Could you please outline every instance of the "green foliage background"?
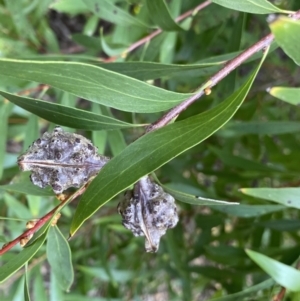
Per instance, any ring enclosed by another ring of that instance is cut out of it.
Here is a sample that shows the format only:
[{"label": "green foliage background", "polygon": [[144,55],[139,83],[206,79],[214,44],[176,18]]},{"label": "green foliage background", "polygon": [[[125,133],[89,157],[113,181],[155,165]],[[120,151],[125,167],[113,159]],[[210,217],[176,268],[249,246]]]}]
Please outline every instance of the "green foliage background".
[{"label": "green foliage background", "polygon": [[[117,300],[270,300],[284,285],[288,290],[284,300],[300,300],[300,273],[296,268],[299,255],[299,167],[300,129],[298,105],[300,101],[299,77],[299,22],[283,17],[268,25],[269,13],[287,14],[300,8],[298,1],[243,0],[239,1],[218,0],[177,24],[174,18],[199,5],[200,1],[123,0],[22,0],[18,1],[0,0],[0,230],[0,240],[3,245],[24,232],[26,222],[43,216],[58,204],[50,189],[41,190],[29,182],[28,173],[21,173],[16,163],[18,157],[33,141],[58,124],[68,131],[77,132],[91,139],[101,153],[113,157],[80,199],[64,207],[57,226],[51,227],[49,222],[39,230],[26,248],[15,247],[0,258],[0,300],[70,300],[74,301]],[[123,196],[123,191],[143,176],[154,171],[157,178],[176,199],[180,212],[180,223],[163,237],[157,254],[144,253],[144,238],[136,238],[122,226],[116,207]],[[193,104],[170,125],[143,136],[145,125],[154,122],[167,110],[191,96],[195,90],[241,51],[249,47],[272,30],[276,40],[262,63],[263,52],[257,53],[213,88],[211,93]],[[163,29],[160,34],[134,51],[126,52],[129,46],[158,28]],[[212,203],[210,199],[241,203],[234,205]],[[75,235],[70,241],[66,240],[70,232]],[[115,59],[104,63],[103,58]]]}]

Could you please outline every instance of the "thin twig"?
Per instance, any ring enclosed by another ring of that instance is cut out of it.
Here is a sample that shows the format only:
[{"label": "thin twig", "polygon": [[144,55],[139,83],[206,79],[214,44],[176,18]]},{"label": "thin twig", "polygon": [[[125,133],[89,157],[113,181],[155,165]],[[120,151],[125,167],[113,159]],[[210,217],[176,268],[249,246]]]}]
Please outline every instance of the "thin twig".
[{"label": "thin twig", "polygon": [[87,188],[90,182],[89,182],[83,186],[73,194],[63,201],[57,206],[45,215],[39,219],[38,220],[33,227],[29,229],[24,232],[19,236],[13,240],[5,244],[0,250],[0,256],[9,251],[12,247],[21,242],[22,239],[26,239],[32,235],[39,229],[57,213],[66,205],[82,194]]},{"label": "thin twig", "polygon": [[[121,55],[126,55],[140,46],[145,44],[155,37],[161,33],[162,33],[162,29],[158,29],[156,30],[145,37],[134,43],[127,48]],[[205,1],[193,9],[190,10],[177,17],[175,20],[177,23],[189,17],[190,16],[197,14],[198,12],[206,7],[211,4],[211,1]],[[120,55],[116,56],[105,59],[104,62],[108,62],[107,63],[115,61]]]},{"label": "thin twig", "polygon": [[[158,120],[152,124],[147,128],[147,132],[153,131],[166,125],[170,122],[194,102],[198,99],[205,94],[205,88],[210,89],[218,83],[230,73],[249,58],[257,52],[264,49],[271,44],[274,39],[274,35],[270,33],[264,37],[256,43],[247,49],[236,57],[226,63],[224,67],[220,70],[201,86],[196,93],[178,105],[173,108],[164,115]],[[291,16],[295,20],[300,20],[300,10]]]},{"label": "thin twig", "polygon": [[284,297],[286,292],[286,288],[284,287],[282,287],[279,293],[272,298],[272,301],[282,301]]}]

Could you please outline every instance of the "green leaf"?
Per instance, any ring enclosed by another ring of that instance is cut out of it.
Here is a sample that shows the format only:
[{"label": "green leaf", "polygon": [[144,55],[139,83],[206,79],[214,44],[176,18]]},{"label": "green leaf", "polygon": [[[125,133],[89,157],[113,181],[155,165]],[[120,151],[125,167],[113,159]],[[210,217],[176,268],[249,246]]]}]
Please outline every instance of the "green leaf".
[{"label": "green leaf", "polygon": [[240,191],[245,194],[251,196],[268,200],[281,204],[285,206],[300,209],[300,188],[244,188],[240,189]]},{"label": "green leaf", "polygon": [[271,30],[275,37],[275,39],[278,44],[290,58],[292,58],[297,65],[300,65],[300,53],[299,49],[300,31],[300,21],[295,20],[285,17],[281,16],[269,25]]},{"label": "green leaf", "polygon": [[245,218],[249,218],[261,216],[270,213],[284,210],[285,208],[284,206],[276,205],[245,205],[241,204],[237,206],[220,206],[222,205],[212,207],[213,209],[223,213],[228,214],[234,216]]},{"label": "green leaf", "polygon": [[[26,152],[28,148],[32,143],[34,140],[38,139],[39,135],[38,121],[38,117],[36,115],[33,115],[29,116],[25,131],[26,134],[24,140],[22,152]],[[1,94],[1,89],[0,92]]]},{"label": "green leaf", "polygon": [[[132,77],[137,79],[144,80],[155,79],[165,77],[174,77],[182,79],[184,77],[192,77],[207,76],[219,70],[220,66],[242,53],[242,51],[237,51],[204,59],[193,64],[165,64],[153,62],[116,62],[108,64],[106,63],[96,63],[96,66]],[[258,52],[243,63],[247,63],[259,59],[263,56],[263,52]],[[273,43],[270,48],[269,53],[278,48],[277,44]],[[53,59],[63,59],[60,55],[59,57],[53,57]],[[158,48],[164,41],[163,39],[156,48]]]},{"label": "green leaf", "polygon": [[[108,131],[93,131],[92,134],[92,140],[95,146],[96,145],[98,147],[98,151],[100,154],[104,154],[106,145]],[[102,114],[102,111],[100,105],[93,103],[92,104],[92,112],[103,115]]]},{"label": "green leaf", "polygon": [[57,226],[53,227],[50,227],[48,234],[47,241],[47,257],[50,265],[54,274],[60,285],[63,290],[68,291],[74,279],[74,275],[73,270],[71,258],[71,253],[69,245],[65,238],[60,231]]},{"label": "green leaf", "polygon": [[149,12],[149,15],[156,25],[158,25],[162,30],[167,31],[176,31],[184,29],[182,28],[174,21],[166,4],[164,0],[146,0],[146,4]]},{"label": "green leaf", "polygon": [[12,289],[12,295],[8,297],[10,298],[4,299],[1,295],[1,301],[3,300],[4,301],[23,301],[24,297],[24,276],[23,276],[19,279],[16,280],[14,284],[15,284],[13,291]]},{"label": "green leaf", "polygon": [[[241,49],[243,32],[245,31],[246,18],[247,14],[245,13],[238,13],[238,14],[234,21],[235,26],[232,28],[231,39],[230,37],[230,42],[227,47],[226,52],[231,53],[242,50]],[[221,81],[217,88],[217,94],[219,90],[220,91],[226,95],[230,94],[235,90],[237,82],[237,75],[238,70],[236,69],[227,76],[226,77],[222,82]]]},{"label": "green leaf", "polygon": [[61,288],[59,281],[56,277],[52,269],[51,268],[50,275],[50,285],[49,290],[50,296],[49,301],[65,300],[64,299],[64,294],[62,289]]},{"label": "green leaf", "polygon": [[6,97],[9,101],[38,116],[56,124],[78,129],[95,131],[93,130],[109,130],[134,127],[140,125],[135,125],[124,122],[111,117],[109,117],[70,107],[59,104],[53,103],[31,98],[18,96],[10,93],[5,92],[0,90],[0,95]]},{"label": "green leaf", "polygon": [[100,34],[100,40],[101,46],[104,52],[109,56],[114,56],[121,55],[127,48],[123,46],[124,47],[120,46],[111,47],[106,41],[103,35],[103,30],[101,27]]},{"label": "green leaf", "polygon": [[121,131],[120,130],[116,130],[114,131],[110,131],[108,134],[108,140],[109,146],[111,150],[113,156],[115,156],[122,152],[126,147],[126,143],[123,135]]},{"label": "green leaf", "polygon": [[32,218],[31,212],[29,210],[27,206],[26,206],[17,199],[15,198],[11,195],[7,193],[5,193],[3,198],[7,206],[9,211],[13,213],[13,216],[15,216],[21,219],[28,219]]},{"label": "green leaf", "polygon": [[89,10],[83,0],[61,0],[51,4],[50,7],[52,9],[62,13],[73,14],[82,14],[86,12],[89,12]]},{"label": "green leaf", "polygon": [[300,272],[294,268],[279,262],[264,255],[254,251],[250,250],[245,250],[249,257],[277,282],[279,284],[289,290],[295,292],[300,291]]},{"label": "green leaf", "polygon": [[118,62],[107,64],[102,63],[97,65],[105,69],[120,73],[140,80],[144,80],[155,79],[164,77],[168,77],[179,76],[177,77],[188,76],[190,77],[195,76],[205,76],[211,74],[220,68],[218,66],[224,63],[224,60],[220,60],[220,62],[205,63],[197,64],[188,64],[184,65],[174,64],[165,64],[153,62]]},{"label": "green leaf", "polygon": [[31,51],[26,47],[26,42],[24,41],[17,41],[14,39],[5,38],[2,36],[0,36],[0,47],[1,57],[9,56],[10,57],[19,57],[25,55],[25,54],[30,55],[31,55]]},{"label": "green leaf", "polygon": [[289,133],[298,133],[300,130],[300,122],[284,121],[268,121],[264,122],[258,121],[254,121],[252,122],[232,122],[219,132],[218,135],[228,138],[231,137],[237,137],[245,135],[253,134],[262,135],[272,135],[276,134],[277,135]]},{"label": "green leaf", "polygon": [[94,13],[97,16],[114,24],[116,24],[124,26],[135,26],[146,27],[148,26],[135,17],[134,17],[124,10],[118,6],[117,6],[110,0],[82,0],[86,5],[88,9]]},{"label": "green leaf", "polygon": [[298,220],[281,219],[278,219],[274,220],[270,220],[262,222],[257,223],[257,226],[267,228],[274,230],[281,231],[287,231],[289,232],[294,231],[298,231],[300,227],[300,221]]},{"label": "green leaf", "polygon": [[214,206],[222,204],[231,205],[239,205],[238,203],[230,202],[219,200],[212,199],[194,195],[188,194],[171,188],[166,185],[162,185],[160,184],[164,189],[164,190],[172,195],[176,200],[190,204],[195,205],[210,206]]},{"label": "green leaf", "polygon": [[32,287],[32,292],[33,300],[47,300],[47,293],[44,287],[44,283],[40,270],[37,270],[37,272],[33,280]]},{"label": "green leaf", "polygon": [[261,65],[262,61],[258,67],[249,78],[243,86],[215,108],[203,113],[169,125],[147,134],[143,136],[128,146],[125,150],[110,161],[103,167],[98,175],[92,182],[85,193],[80,200],[79,204],[75,212],[70,231],[72,236],[76,232],[83,222],[96,212],[103,205],[116,195],[134,183],[143,176],[150,173],[164,164],[168,162],[180,154],[198,144],[218,130],[221,127],[232,117],[242,103],[246,96]]},{"label": "green leaf", "polygon": [[[122,131],[118,130],[115,130],[107,132],[107,138],[109,146],[113,156],[115,156],[120,153],[125,149],[127,145],[123,134]],[[107,116],[113,116],[110,109],[106,107],[103,106],[102,109],[104,115]]]},{"label": "green leaf", "polygon": [[49,191],[51,190],[47,188],[43,189],[35,185],[33,185],[29,178],[29,176],[30,172],[23,172],[18,175],[18,176],[14,178],[12,183],[10,184],[4,185],[0,185],[0,190],[16,192],[30,195],[45,196],[54,196],[53,191]]},{"label": "green leaf", "polygon": [[288,87],[272,87],[272,88],[267,91],[271,94],[271,95],[284,101],[290,104],[295,105],[299,105],[300,103],[300,88]]},{"label": "green leaf", "polygon": [[0,114],[1,126],[0,145],[0,180],[1,178],[3,173],[4,159],[6,151],[6,145],[8,118],[13,106],[9,103],[5,101],[1,102],[0,103]]},{"label": "green leaf", "polygon": [[28,273],[27,262],[25,265],[24,285],[24,299],[25,301],[29,301],[31,300],[29,291],[28,282]]},{"label": "green leaf", "polygon": [[38,39],[32,22],[29,22],[29,20],[26,15],[20,7],[20,3],[18,3],[14,1],[9,1],[5,1],[7,12],[11,17],[13,21],[13,24],[15,28],[20,40],[25,40],[29,39],[36,47],[40,46],[40,43]]},{"label": "green leaf", "polygon": [[262,172],[273,172],[277,170],[278,172],[278,169],[274,168],[275,167],[265,165],[256,161],[251,160],[238,156],[233,155],[223,150],[218,149],[210,145],[209,149],[225,164],[231,167],[234,167],[242,169],[247,171]]},{"label": "green leaf", "polygon": [[212,0],[212,2],[225,7],[236,10],[250,13],[259,14],[282,13],[290,13],[292,12],[285,11],[278,8],[266,0],[241,0],[237,1],[227,0]]},{"label": "green leaf", "polygon": [[92,267],[78,266],[77,268],[84,273],[95,277],[101,280],[102,281],[109,282],[113,280],[114,281],[118,283],[122,283],[126,282],[130,280],[134,277],[134,273],[132,271],[128,270],[123,270],[111,269],[108,274],[108,271],[104,268],[96,267]]},{"label": "green leaf", "polygon": [[244,300],[243,298],[248,296],[254,293],[260,292],[273,286],[274,285],[274,281],[273,279],[269,279],[262,282],[245,289],[243,291],[239,292],[229,295],[218,298],[211,299],[211,301],[237,301]]},{"label": "green leaf", "polygon": [[41,82],[47,84],[85,99],[124,111],[147,113],[162,111],[167,110],[193,94],[183,94],[167,91],[129,77],[106,70],[102,68],[87,64],[70,62],[29,61],[20,60],[0,59],[0,75],[31,81]]},{"label": "green leaf", "polygon": [[0,283],[2,283],[23,266],[35,255],[42,246],[46,238],[47,232],[46,232],[38,238],[35,242],[35,243],[25,248],[18,254],[14,256],[10,257],[10,259],[5,263],[1,266],[0,273]]}]

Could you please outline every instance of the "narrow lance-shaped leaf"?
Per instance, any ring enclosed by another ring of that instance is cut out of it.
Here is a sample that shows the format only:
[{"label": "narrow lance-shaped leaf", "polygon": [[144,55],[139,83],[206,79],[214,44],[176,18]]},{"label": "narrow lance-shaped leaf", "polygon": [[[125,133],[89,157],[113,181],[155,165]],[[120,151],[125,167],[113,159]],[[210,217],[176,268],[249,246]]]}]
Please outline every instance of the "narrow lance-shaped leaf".
[{"label": "narrow lance-shaped leaf", "polygon": [[163,30],[168,31],[175,31],[182,30],[182,28],[174,21],[166,4],[164,0],[146,0],[146,4],[151,18],[154,22],[156,24]]},{"label": "narrow lance-shaped leaf", "polygon": [[219,135],[225,137],[237,137],[250,134],[265,135],[272,135],[276,134],[277,135],[289,133],[298,133],[300,130],[300,122],[286,121],[270,121],[266,122],[258,121],[251,122],[232,122],[222,129],[218,134]]},{"label": "narrow lance-shaped leaf", "polygon": [[[92,134],[92,140],[94,143],[98,148],[98,152],[102,154],[105,152],[106,143],[107,139],[107,131],[93,131]],[[93,103],[92,106],[92,111],[95,113],[102,114],[102,111],[100,105]]]},{"label": "narrow lance-shaped leaf", "polygon": [[190,204],[195,205],[210,206],[221,205],[219,204],[228,205],[239,205],[239,203],[225,201],[212,199],[199,196],[193,195],[176,190],[171,188],[166,185],[161,184],[165,191],[171,194],[176,200]]},{"label": "narrow lance-shaped leaf", "polygon": [[90,9],[94,14],[98,16],[102,19],[106,20],[112,23],[117,24],[124,26],[137,26],[146,27],[148,26],[135,17],[134,17],[124,10],[118,6],[117,6],[110,0],[82,0],[86,5],[88,9]]},{"label": "narrow lance-shaped leaf", "polygon": [[71,62],[31,61],[22,60],[0,59],[0,75],[3,75],[15,78],[47,84],[85,99],[124,111],[146,113],[157,112],[167,110],[193,94],[182,94],[168,91],[108,70],[88,64]]},{"label": "narrow lance-shaped leaf", "polygon": [[247,195],[272,201],[286,206],[295,208],[300,209],[300,188],[296,188],[292,187],[293,188],[244,188],[240,189],[241,192]]},{"label": "narrow lance-shaped leaf", "polygon": [[131,144],[121,153],[115,157],[104,166],[98,176],[94,179],[81,199],[75,213],[70,231],[72,236],[76,232],[83,222],[96,212],[103,205],[116,195],[137,181],[143,176],[150,173],[175,157],[199,143],[210,136],[226,123],[231,118],[242,103],[246,96],[261,65],[262,61],[257,68],[242,87],[233,94],[226,100],[216,107],[206,112],[172,124],[145,135]]},{"label": "narrow lance-shaped leaf", "polygon": [[[219,70],[218,66],[223,65],[227,61],[239,55],[242,51],[239,51],[207,58],[193,64],[165,64],[147,61],[139,62],[135,61],[117,62],[111,63],[109,64],[100,62],[89,56],[76,56],[76,62],[83,62],[90,65],[97,66],[118,73],[141,80],[146,80],[164,77],[189,77],[208,76]],[[74,57],[67,55],[48,55],[46,57],[39,55],[30,56],[30,59],[39,61],[41,59],[51,61],[59,61],[63,60],[74,61]],[[243,63],[247,63],[262,58],[263,52],[257,52]],[[273,43],[270,48],[269,53],[278,48],[278,44]],[[154,48],[158,50],[163,40],[162,38]],[[147,49],[149,49],[149,45]]]},{"label": "narrow lance-shaped leaf", "polygon": [[9,277],[23,266],[34,256],[41,247],[43,244],[46,238],[47,232],[46,232],[38,238],[35,242],[35,243],[25,248],[16,256],[12,256],[5,264],[1,266],[0,273],[0,283],[4,282]]},{"label": "narrow lance-shaped leaf", "polygon": [[39,137],[39,131],[38,120],[38,116],[32,114],[28,119],[25,132],[26,132],[26,134],[25,136],[22,150],[23,152],[27,150],[27,148],[31,145],[32,141],[33,141]]},{"label": "narrow lance-shaped leaf", "polygon": [[178,64],[165,64],[153,62],[117,62],[109,64],[99,63],[95,64],[105,69],[120,73],[140,80],[144,80],[155,79],[165,77],[179,77],[186,76],[190,77],[211,75],[211,74],[219,69],[219,65],[224,64],[225,60],[221,60],[218,62],[191,64],[180,65]]},{"label": "narrow lance-shaped leaf", "polygon": [[290,87],[273,87],[267,91],[271,94],[271,95],[288,103],[294,105],[299,105],[300,103],[300,88]]},{"label": "narrow lance-shaped leaf", "polygon": [[226,214],[243,218],[251,218],[261,216],[269,213],[281,211],[285,209],[285,207],[284,206],[276,205],[247,205],[241,204],[237,206],[235,206],[217,205],[212,207],[213,209]]},{"label": "narrow lance-shaped leaf", "polygon": [[268,279],[262,282],[245,289],[242,291],[229,295],[214,299],[212,300],[215,301],[234,301],[245,300],[242,298],[244,298],[252,294],[254,294],[263,290],[265,290],[273,286],[274,284],[274,280],[272,279]]},{"label": "narrow lance-shaped leaf", "polygon": [[73,281],[74,276],[71,258],[71,253],[69,245],[65,238],[57,227],[57,226],[53,227],[50,227],[47,239],[47,257],[50,265],[54,274],[58,281],[58,282],[63,290],[68,291]]},{"label": "narrow lance-shaped leaf", "polygon": [[227,0],[212,0],[212,2],[228,8],[240,11],[257,14],[261,14],[280,13],[291,13],[291,12],[279,9],[267,0],[241,0],[237,1]]},{"label": "narrow lance-shaped leaf", "polygon": [[110,130],[124,128],[128,128],[142,125],[135,125],[124,122],[111,117],[106,116],[66,106],[60,104],[52,103],[36,99],[25,97],[20,96],[5,92],[0,90],[0,94],[6,98],[11,102],[36,115],[47,120],[56,124],[84,130],[89,130],[93,131],[98,130]]},{"label": "narrow lance-shaped leaf", "polygon": [[294,268],[277,261],[257,252],[250,250],[245,250],[249,257],[277,282],[279,284],[291,291],[296,292],[300,291],[300,272]]},{"label": "narrow lance-shaped leaf", "polygon": [[27,262],[25,265],[24,285],[24,299],[25,301],[29,301],[31,300],[29,291],[28,282],[28,273]]},{"label": "narrow lance-shaped leaf", "polygon": [[275,39],[278,44],[290,58],[292,58],[297,65],[300,65],[300,53],[299,49],[300,33],[300,21],[294,20],[293,19],[281,16],[273,22],[270,25],[271,30],[275,37]]},{"label": "narrow lance-shaped leaf", "polygon": [[[108,143],[109,145],[113,156],[115,156],[120,153],[126,148],[127,144],[125,140],[124,135],[121,130],[115,130],[117,131],[112,131],[108,132]],[[104,115],[107,116],[112,116],[112,113],[110,109],[106,107],[102,106],[102,110]]]},{"label": "narrow lance-shaped leaf", "polygon": [[[188,77],[192,78],[202,76],[206,76],[210,75],[219,70],[219,66],[224,64],[227,61],[232,59],[241,53],[243,51],[239,51],[204,59],[194,64],[165,64],[153,62],[134,62],[136,61],[128,62],[117,62],[109,64],[96,62],[93,65],[99,66],[105,69],[109,70],[138,79],[143,80],[155,79],[165,77],[175,77],[184,78]],[[257,52],[247,60],[243,63],[247,63],[258,59],[263,56],[263,52]],[[269,53],[273,51],[278,48],[277,44],[273,43],[270,48]],[[62,57],[57,57],[57,59],[62,59]]]},{"label": "narrow lance-shaped leaf", "polygon": [[0,103],[0,114],[1,126],[0,145],[0,179],[1,179],[3,171],[3,163],[6,150],[6,144],[7,128],[7,124],[8,124],[7,120],[13,106],[12,104],[5,102],[7,101],[2,101],[4,102]]},{"label": "narrow lance-shaped leaf", "polygon": [[278,172],[278,169],[274,168],[271,167],[273,166],[268,166],[258,162],[234,155],[223,150],[220,150],[210,145],[209,149],[225,164],[229,166],[239,168],[247,171],[260,172],[273,172],[277,170]]}]

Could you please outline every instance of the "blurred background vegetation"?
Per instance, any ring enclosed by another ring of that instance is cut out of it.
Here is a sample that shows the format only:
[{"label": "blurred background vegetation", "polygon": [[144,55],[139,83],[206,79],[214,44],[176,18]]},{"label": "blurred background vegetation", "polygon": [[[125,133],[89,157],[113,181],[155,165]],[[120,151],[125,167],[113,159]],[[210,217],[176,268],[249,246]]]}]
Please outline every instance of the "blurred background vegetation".
[{"label": "blurred background vegetation", "polygon": [[[116,207],[123,195],[114,198],[86,222],[70,243],[75,278],[69,292],[65,292],[47,260],[53,250],[45,244],[28,264],[28,285],[32,300],[72,301],[121,300],[269,300],[282,289],[244,253],[246,248],[255,250],[288,265],[292,264],[299,258],[299,210],[243,194],[240,188],[268,188],[299,187],[299,160],[300,136],[299,109],[268,94],[265,89],[274,86],[299,87],[300,69],[279,47],[268,55],[245,102],[231,121],[211,137],[160,168],[155,174],[162,183],[190,194],[215,199],[240,202],[242,206],[200,206],[177,202],[180,212],[180,223],[162,239],[159,251],[155,254],[144,253],[144,239],[135,237],[121,225],[121,218],[117,213]],[[164,64],[196,64],[215,62],[217,65],[173,72],[152,78],[140,72],[140,78],[160,87],[177,92],[191,92],[221,67],[223,62],[233,54],[252,45],[270,31],[265,14],[249,14],[210,4],[190,19],[183,20],[183,26],[190,26],[189,30],[164,32],[125,57],[121,55],[126,48],[153,31],[153,26],[139,26],[134,23],[153,24],[143,0],[60,0],[0,0],[0,57],[31,60],[61,60],[87,63],[124,73],[117,64],[102,62],[111,58],[116,62],[154,62]],[[54,124],[2,99],[0,103],[1,126],[0,130],[1,186],[20,176],[16,158],[45,131],[53,128]],[[22,194],[0,186],[0,240],[4,244],[24,232],[25,222],[43,216],[59,202],[54,197]],[[36,83],[2,75],[0,69],[0,86],[1,90],[100,113],[110,114],[123,121],[147,124],[158,119],[162,113],[138,114],[109,109],[89,102],[57,89],[40,86]],[[181,120],[208,109],[223,101],[242,84],[257,64],[257,60],[244,64],[215,87],[210,95],[195,103],[179,116]],[[141,128],[111,131],[76,131],[90,138],[106,156],[115,156],[144,132]],[[0,298],[4,301],[24,300],[24,269],[21,269],[0,285]],[[199,0],[167,0],[172,16],[176,17],[200,4]],[[58,226],[64,237],[68,237],[70,223],[77,204],[77,200],[63,210]],[[299,0],[277,0],[272,2],[283,10],[299,10]],[[20,251],[22,247],[18,246],[0,258],[4,262]],[[298,293],[289,293],[285,300],[300,300]],[[64,127],[68,132],[76,130]]]}]

